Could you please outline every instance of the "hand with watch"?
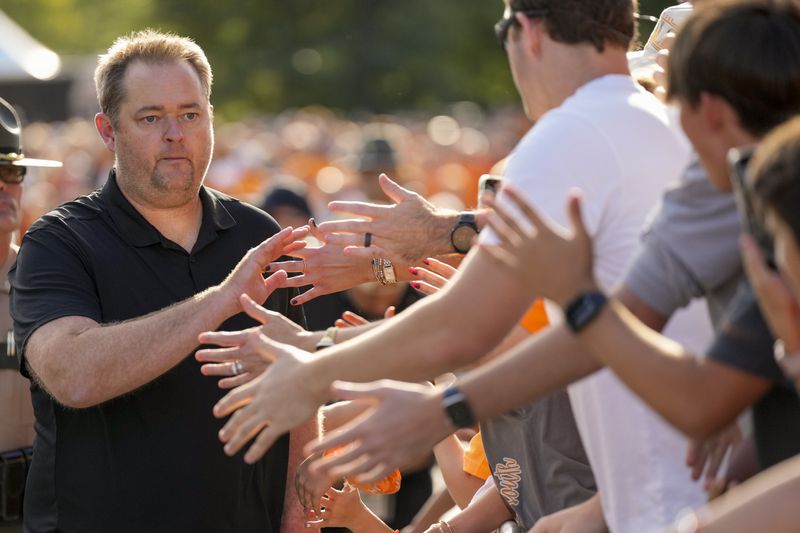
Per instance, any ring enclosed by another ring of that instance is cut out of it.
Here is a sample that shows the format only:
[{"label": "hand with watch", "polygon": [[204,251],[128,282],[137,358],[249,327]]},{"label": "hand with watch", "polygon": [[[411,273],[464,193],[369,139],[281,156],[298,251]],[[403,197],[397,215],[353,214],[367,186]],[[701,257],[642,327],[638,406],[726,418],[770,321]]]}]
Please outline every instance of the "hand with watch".
[{"label": "hand with watch", "polygon": [[331,211],[352,215],[356,218],[324,222],[318,226],[326,242],[344,249],[345,254],[364,259],[388,259],[394,263],[419,261],[427,257],[444,255],[456,252],[466,253],[474,236],[478,231],[478,219],[482,212],[460,214],[454,211],[437,209],[433,204],[418,194],[402,187],[382,173],[378,179],[382,190],[393,203],[385,205],[362,202],[337,201],[329,204]]}]

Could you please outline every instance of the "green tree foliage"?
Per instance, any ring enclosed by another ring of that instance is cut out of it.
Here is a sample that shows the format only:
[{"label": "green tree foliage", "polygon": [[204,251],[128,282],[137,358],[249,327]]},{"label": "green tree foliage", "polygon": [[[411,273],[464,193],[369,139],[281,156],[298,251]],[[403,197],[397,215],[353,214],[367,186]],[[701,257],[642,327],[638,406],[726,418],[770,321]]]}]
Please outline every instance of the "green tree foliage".
[{"label": "green tree foliage", "polygon": [[[507,63],[495,40],[492,27],[503,11],[500,0],[224,0],[4,0],[2,9],[46,45],[63,54],[94,54],[106,49],[116,36],[149,26],[191,36],[206,50],[215,72],[214,102],[219,113],[232,119],[253,111],[271,113],[290,107],[314,104],[349,110],[390,111],[396,109],[434,110],[447,102],[469,99],[490,107],[517,103]],[[655,15],[670,1],[642,0],[641,12]]]}]

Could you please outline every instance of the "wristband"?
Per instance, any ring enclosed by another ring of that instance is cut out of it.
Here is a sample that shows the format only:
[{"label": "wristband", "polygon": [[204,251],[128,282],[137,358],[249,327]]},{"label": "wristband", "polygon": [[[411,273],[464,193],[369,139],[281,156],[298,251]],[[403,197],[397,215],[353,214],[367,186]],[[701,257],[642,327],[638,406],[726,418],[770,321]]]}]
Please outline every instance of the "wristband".
[{"label": "wristband", "polygon": [[338,333],[338,329],[336,326],[327,328],[323,336],[316,345],[316,350],[318,351],[331,346],[335,344],[336,337]]},{"label": "wristband", "polygon": [[606,305],[608,301],[606,296],[602,292],[596,291],[590,291],[581,294],[571,301],[564,309],[565,320],[570,329],[574,332],[578,332],[589,324],[600,312]]},{"label": "wristband", "polygon": [[448,387],[443,393],[442,406],[453,426],[460,428],[472,427],[475,423],[475,419],[472,410],[463,394],[454,383]]}]

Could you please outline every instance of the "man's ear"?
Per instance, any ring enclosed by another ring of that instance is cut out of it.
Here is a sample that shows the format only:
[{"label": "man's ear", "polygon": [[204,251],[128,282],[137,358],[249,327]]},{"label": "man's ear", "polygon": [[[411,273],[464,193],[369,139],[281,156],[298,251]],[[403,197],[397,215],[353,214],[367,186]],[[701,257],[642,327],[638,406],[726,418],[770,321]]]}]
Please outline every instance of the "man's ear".
[{"label": "man's ear", "polygon": [[115,131],[110,117],[104,113],[97,113],[95,117],[95,126],[104,144],[111,152],[115,152]]},{"label": "man's ear", "polygon": [[543,27],[541,19],[534,20],[519,12],[513,13],[519,26],[510,28],[510,31],[516,31],[516,39],[522,39],[522,46],[531,53],[538,56],[541,52],[541,43]]},{"label": "man's ear", "polygon": [[712,131],[719,132],[734,124],[738,125],[738,117],[728,102],[719,96],[704,92],[701,93],[698,105],[705,125]]}]

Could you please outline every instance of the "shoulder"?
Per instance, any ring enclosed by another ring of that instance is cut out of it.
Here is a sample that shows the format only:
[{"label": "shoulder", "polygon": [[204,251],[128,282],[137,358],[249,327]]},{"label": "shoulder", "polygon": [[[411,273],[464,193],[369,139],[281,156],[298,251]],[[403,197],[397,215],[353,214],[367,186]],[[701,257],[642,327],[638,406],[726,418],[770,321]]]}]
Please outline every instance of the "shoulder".
[{"label": "shoulder", "polygon": [[270,236],[280,231],[280,227],[273,217],[264,211],[248,203],[210,188],[206,188],[209,194],[236,220],[237,226],[241,226],[250,230],[258,231],[259,234],[266,234]]},{"label": "shoulder", "polygon": [[72,201],[66,203],[47,213],[35,221],[27,230],[25,237],[35,234],[39,235],[47,233],[61,234],[70,230],[75,231],[78,225],[72,223],[76,221],[90,223],[99,219],[105,209],[104,202],[96,190],[89,195],[79,197]]}]

